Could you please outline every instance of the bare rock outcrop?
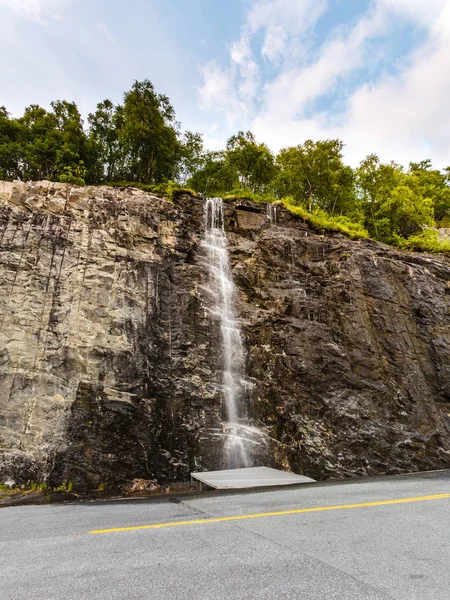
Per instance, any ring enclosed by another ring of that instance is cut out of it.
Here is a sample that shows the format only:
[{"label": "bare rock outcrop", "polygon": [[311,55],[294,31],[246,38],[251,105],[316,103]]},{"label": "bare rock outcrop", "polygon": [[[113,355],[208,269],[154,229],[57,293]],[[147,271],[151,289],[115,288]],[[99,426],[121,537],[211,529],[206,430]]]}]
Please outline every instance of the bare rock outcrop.
[{"label": "bare rock outcrop", "polygon": [[[69,479],[77,489],[94,489],[102,483],[113,487],[134,479],[164,482],[187,479],[190,470],[221,467],[223,441],[220,326],[209,308],[208,272],[202,260],[203,200],[180,194],[173,203],[133,188],[73,187],[62,183],[0,183],[0,479],[46,481],[54,485]],[[264,205],[232,202],[226,204],[226,224],[234,280],[238,288],[237,312],[242,323],[247,357],[246,372],[248,409],[268,440],[268,448],[261,460],[318,478],[398,472],[450,466],[450,262],[444,257],[403,253],[371,241],[352,241],[338,234],[320,235],[279,207],[275,223],[267,218]]]}]

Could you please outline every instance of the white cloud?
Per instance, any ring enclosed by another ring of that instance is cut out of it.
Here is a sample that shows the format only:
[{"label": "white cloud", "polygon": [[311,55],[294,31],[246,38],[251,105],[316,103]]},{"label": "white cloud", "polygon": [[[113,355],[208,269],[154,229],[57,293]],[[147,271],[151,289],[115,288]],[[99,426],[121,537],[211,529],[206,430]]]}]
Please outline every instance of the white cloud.
[{"label": "white cloud", "polygon": [[201,74],[203,78],[203,84],[198,91],[201,106],[206,109],[224,112],[228,125],[238,127],[241,122],[250,117],[253,107],[255,96],[260,86],[259,68],[256,62],[252,59],[249,39],[243,36],[229,48],[230,60],[230,67],[223,67],[212,61],[201,67]]},{"label": "white cloud", "polygon": [[360,146],[367,146],[357,139],[363,135],[386,158],[394,158],[404,163],[413,160],[432,157],[438,166],[447,166],[450,162],[450,79],[448,75],[450,71],[450,3],[449,1],[435,20],[430,22],[430,33],[426,42],[416,50],[409,65],[404,68],[398,77],[388,76],[375,85],[366,85],[357,90],[349,101],[346,123],[346,128],[350,134],[351,143],[350,152],[357,155]]},{"label": "white cloud", "polygon": [[28,19],[36,21],[43,25],[47,25],[51,21],[59,21],[63,20],[63,14],[65,9],[72,4],[76,3],[79,0],[0,0],[0,6],[6,6],[19,16]]},{"label": "white cloud", "polygon": [[246,104],[251,105],[260,85],[259,70],[257,63],[252,59],[252,55],[249,38],[245,35],[242,35],[239,41],[231,45],[230,52],[230,56],[233,67],[232,72],[238,95]]},{"label": "white cloud", "polygon": [[430,24],[438,17],[447,3],[447,0],[377,0],[377,4],[379,8],[402,17],[403,19],[407,18],[422,24]]},{"label": "white cloud", "polygon": [[262,48],[262,55],[268,59],[274,61],[283,54],[287,41],[288,37],[284,28],[280,25],[275,25],[268,30],[265,35],[264,44]]},{"label": "white cloud", "polygon": [[259,66],[252,53],[251,44],[252,37],[262,29],[264,33],[264,42],[261,49],[261,56],[274,62],[281,58],[290,44],[291,55],[295,55],[291,44],[292,36],[303,34],[314,25],[326,9],[327,0],[304,0],[300,1],[284,0],[253,0],[250,6],[250,11],[242,29],[240,38],[229,47],[230,65],[224,67],[213,61],[200,68],[204,83],[199,89],[200,106],[211,111],[223,112],[228,126],[240,126],[255,114],[256,103],[261,87],[261,75]]},{"label": "white cloud", "polygon": [[203,84],[198,91],[200,106],[206,109],[213,109],[224,113],[230,124],[235,123],[239,116],[244,117],[247,115],[247,109],[245,103],[241,101],[237,95],[234,82],[234,77],[232,68],[226,69],[212,61],[201,68],[201,72],[203,79]]},{"label": "white cloud", "polygon": [[117,44],[117,40],[112,36],[106,24],[102,23],[97,23],[96,27],[97,31],[98,31],[106,37],[108,41],[114,44]]},{"label": "white cloud", "polygon": [[326,10],[328,4],[327,0],[255,0],[251,6],[246,25],[253,34],[262,29],[264,33],[264,40],[261,52],[264,57],[270,60],[275,60],[282,58],[292,36],[301,36],[313,27]]},{"label": "white cloud", "polygon": [[306,65],[283,71],[277,76],[273,82],[266,84],[264,91],[264,104],[263,111],[265,118],[279,120],[281,114],[283,120],[295,119],[297,115],[307,108],[312,101],[331,91],[336,85],[338,80],[356,68],[363,66],[366,58],[365,53],[365,45],[369,40],[378,36],[388,27],[387,13],[376,8],[360,19],[350,31],[345,31],[328,41],[324,42],[316,60]]},{"label": "white cloud", "polygon": [[[250,104],[244,109],[247,119],[244,127],[252,129],[259,139],[264,140],[276,151],[281,147],[300,143],[309,138],[316,139],[338,137],[346,143],[346,158],[354,165],[370,152],[378,152],[383,160],[395,159],[401,163],[431,157],[438,167],[450,162],[450,77],[450,0],[373,0],[369,8],[351,28],[335,30],[322,44],[314,57],[305,62],[300,54],[292,62],[292,55],[299,46],[307,47],[309,38],[314,35],[314,26],[327,6],[325,2],[296,2],[281,0],[258,0],[252,4],[240,39],[231,55],[230,68],[215,66],[227,73],[227,106],[215,106],[220,111],[236,110],[232,103],[239,97],[239,87],[232,66],[237,59],[250,60],[250,48],[256,32],[263,28],[265,37],[260,50],[263,58],[275,62],[279,67],[275,77],[252,90],[253,98],[259,98],[256,110]],[[381,70],[375,80],[366,67],[371,64],[377,65],[378,51],[382,57],[385,36],[395,35],[397,26],[405,23],[422,30],[421,41],[411,54],[397,57],[397,75],[383,75]],[[314,110],[315,101],[328,94],[340,94],[344,108],[338,113]],[[358,70],[362,82],[350,92],[344,92],[346,78]],[[246,102],[241,94],[240,103]]]},{"label": "white cloud", "polygon": [[42,24],[47,24],[48,20],[58,21],[62,19],[62,14],[61,12],[65,7],[73,2],[73,0],[0,0],[0,6],[5,6],[11,9],[20,16],[40,22]]}]

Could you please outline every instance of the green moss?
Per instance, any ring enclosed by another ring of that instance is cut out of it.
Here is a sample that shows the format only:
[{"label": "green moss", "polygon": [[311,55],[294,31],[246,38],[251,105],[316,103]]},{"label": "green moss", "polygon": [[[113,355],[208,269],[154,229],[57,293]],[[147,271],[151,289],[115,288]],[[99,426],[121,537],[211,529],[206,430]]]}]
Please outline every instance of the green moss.
[{"label": "green moss", "polygon": [[48,488],[50,491],[55,492],[68,492],[72,491],[73,486],[72,481],[70,481],[64,480],[61,485],[55,488]]},{"label": "green moss", "polygon": [[27,481],[27,482],[17,486],[10,487],[0,482],[0,491],[11,491],[11,489],[18,491],[19,490],[23,491],[42,492],[48,494],[54,492],[68,492],[72,491],[73,487],[73,483],[69,480],[64,480],[58,487],[53,487],[44,482],[38,482],[31,480]]},{"label": "green moss", "polygon": [[403,249],[435,253],[450,253],[450,241],[440,239],[438,233],[435,229],[427,229],[418,234],[411,236],[407,239],[401,238],[400,237],[396,240],[396,244]]},{"label": "green moss", "polygon": [[281,200],[272,195],[268,194],[262,195],[253,193],[243,189],[237,189],[220,196],[226,201],[233,201],[246,200],[261,203],[270,203],[276,205],[282,206],[291,214],[307,222],[314,229],[321,232],[330,231],[339,232],[353,239],[364,238],[368,238],[369,234],[362,224],[353,221],[347,217],[341,216],[333,217],[329,215],[324,211],[320,209],[316,209],[310,212],[303,206],[296,203],[292,197],[281,198]]},{"label": "green moss", "polygon": [[436,225],[440,228],[450,228],[450,216],[446,216]]},{"label": "green moss", "polygon": [[310,224],[313,229],[320,231],[332,231],[339,232],[353,239],[369,238],[369,234],[361,223],[353,222],[348,217],[340,216],[331,216],[321,209],[316,209],[311,212],[307,211],[305,207],[295,204],[292,198],[288,197],[281,200],[282,206],[291,214],[300,218]]},{"label": "green moss", "polygon": [[[236,201],[245,200],[260,203],[270,203],[284,207],[289,213],[305,221],[315,230],[321,232],[339,232],[352,239],[370,239],[369,233],[362,223],[354,221],[345,216],[332,216],[322,210],[317,208],[309,212],[304,206],[300,205],[291,197],[287,197],[280,199],[271,194],[258,194],[239,188],[219,195],[226,201]],[[439,239],[437,231],[432,229],[428,229],[418,234],[405,239],[398,236],[389,240],[389,244],[406,250],[450,253],[450,242]],[[175,194],[182,193],[198,196],[196,192],[187,188],[183,188],[174,182],[155,185],[122,182],[109,184],[113,187],[120,187],[133,186],[166,198],[172,201]]]},{"label": "green moss", "polygon": [[24,491],[41,492],[45,492],[49,491],[49,487],[46,483],[42,482],[28,481],[27,483],[20,485],[20,489]]}]

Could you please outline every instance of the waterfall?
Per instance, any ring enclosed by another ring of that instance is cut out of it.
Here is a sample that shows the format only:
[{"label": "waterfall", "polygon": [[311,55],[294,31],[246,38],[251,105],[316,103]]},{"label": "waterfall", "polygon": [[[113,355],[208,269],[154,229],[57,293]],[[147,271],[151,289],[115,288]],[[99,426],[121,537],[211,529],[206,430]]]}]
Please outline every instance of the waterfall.
[{"label": "waterfall", "polygon": [[276,225],[277,221],[277,207],[270,203],[267,203],[267,216],[271,225]]},{"label": "waterfall", "polygon": [[225,441],[225,460],[228,468],[249,467],[250,463],[246,447],[247,439],[242,434],[243,430],[249,429],[246,408],[244,402],[244,352],[239,324],[236,318],[234,310],[235,289],[230,270],[227,242],[224,226],[223,200],[219,198],[211,198],[205,200],[204,219],[204,238],[202,244],[206,251],[214,304],[214,313],[220,322],[222,346],[223,376],[223,392],[226,412]]}]

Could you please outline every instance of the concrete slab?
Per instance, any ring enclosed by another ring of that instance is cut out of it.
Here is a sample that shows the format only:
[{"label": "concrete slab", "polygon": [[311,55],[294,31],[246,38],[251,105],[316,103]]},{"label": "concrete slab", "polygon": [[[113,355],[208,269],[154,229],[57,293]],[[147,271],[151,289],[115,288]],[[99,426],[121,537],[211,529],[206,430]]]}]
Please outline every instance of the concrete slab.
[{"label": "concrete slab", "polygon": [[190,476],[204,484],[216,489],[238,489],[262,487],[291,485],[303,483],[312,483],[316,481],[305,476],[266,467],[249,468],[235,469],[194,473]]}]

